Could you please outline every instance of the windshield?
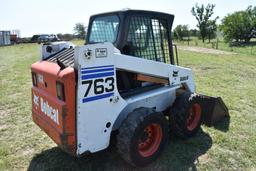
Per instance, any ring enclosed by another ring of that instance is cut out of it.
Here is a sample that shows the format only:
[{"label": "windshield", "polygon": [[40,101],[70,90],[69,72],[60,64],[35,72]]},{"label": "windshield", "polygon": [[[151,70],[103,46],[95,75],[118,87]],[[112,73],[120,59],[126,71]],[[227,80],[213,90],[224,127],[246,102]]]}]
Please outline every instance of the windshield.
[{"label": "windshield", "polygon": [[116,39],[118,31],[119,22],[119,18],[115,15],[111,15],[113,16],[109,16],[97,17],[93,20],[90,34],[89,38],[89,42],[91,43],[102,42],[109,42],[114,43]]},{"label": "windshield", "polygon": [[41,35],[40,34],[39,39],[45,39],[49,38],[49,35]]}]

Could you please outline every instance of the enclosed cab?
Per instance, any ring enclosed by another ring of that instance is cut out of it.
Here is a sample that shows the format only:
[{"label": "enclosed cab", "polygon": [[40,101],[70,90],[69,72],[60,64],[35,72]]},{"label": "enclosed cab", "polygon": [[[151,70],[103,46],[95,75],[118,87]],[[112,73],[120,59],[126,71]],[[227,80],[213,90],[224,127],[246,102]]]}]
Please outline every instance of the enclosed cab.
[{"label": "enclosed cab", "polygon": [[172,49],[171,32],[174,15],[164,13],[147,11],[128,10],[126,11],[113,12],[107,13],[94,15],[90,18],[88,30],[88,34],[86,40],[87,44],[90,44],[102,42],[111,42],[116,48],[120,50],[122,54],[126,54],[151,60],[159,61],[167,63],[174,64]]}]

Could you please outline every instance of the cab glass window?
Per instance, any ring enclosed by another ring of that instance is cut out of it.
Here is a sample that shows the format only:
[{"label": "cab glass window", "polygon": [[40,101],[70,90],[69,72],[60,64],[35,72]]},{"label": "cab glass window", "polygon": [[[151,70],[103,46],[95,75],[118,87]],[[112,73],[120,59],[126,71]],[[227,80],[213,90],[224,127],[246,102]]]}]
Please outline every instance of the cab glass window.
[{"label": "cab glass window", "polygon": [[96,17],[92,23],[91,32],[90,31],[89,41],[90,43],[105,42],[109,42],[114,43],[117,37],[119,25],[119,20],[118,16],[114,15],[110,16]]}]

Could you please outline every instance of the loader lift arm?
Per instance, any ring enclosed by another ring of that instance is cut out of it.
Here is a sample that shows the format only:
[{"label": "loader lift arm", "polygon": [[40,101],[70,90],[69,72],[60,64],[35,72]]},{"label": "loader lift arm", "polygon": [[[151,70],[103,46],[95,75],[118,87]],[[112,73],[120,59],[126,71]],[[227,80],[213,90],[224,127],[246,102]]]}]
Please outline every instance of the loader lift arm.
[{"label": "loader lift arm", "polygon": [[[152,79],[152,82],[165,84],[167,83],[171,86],[179,86],[184,83],[190,92],[195,92],[195,86],[193,82],[193,77],[192,72],[190,69],[174,65],[167,64],[160,62],[149,60],[148,60],[141,58],[135,58],[131,56],[125,55],[119,54],[121,53],[116,53],[114,56],[114,60],[116,64],[117,69],[139,74],[137,78],[147,79],[144,81],[149,81],[149,83]],[[136,66],[133,65],[136,63]]]}]

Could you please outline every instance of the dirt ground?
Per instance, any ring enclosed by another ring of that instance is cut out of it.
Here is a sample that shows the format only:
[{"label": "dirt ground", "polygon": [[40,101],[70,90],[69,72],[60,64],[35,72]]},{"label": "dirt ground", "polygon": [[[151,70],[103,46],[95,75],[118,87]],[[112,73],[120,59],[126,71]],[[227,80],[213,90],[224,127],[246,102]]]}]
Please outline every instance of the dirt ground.
[{"label": "dirt ground", "polygon": [[235,55],[238,53],[224,51],[215,49],[205,48],[201,47],[189,46],[178,45],[177,47],[182,50],[196,52],[208,54],[224,55]]}]

